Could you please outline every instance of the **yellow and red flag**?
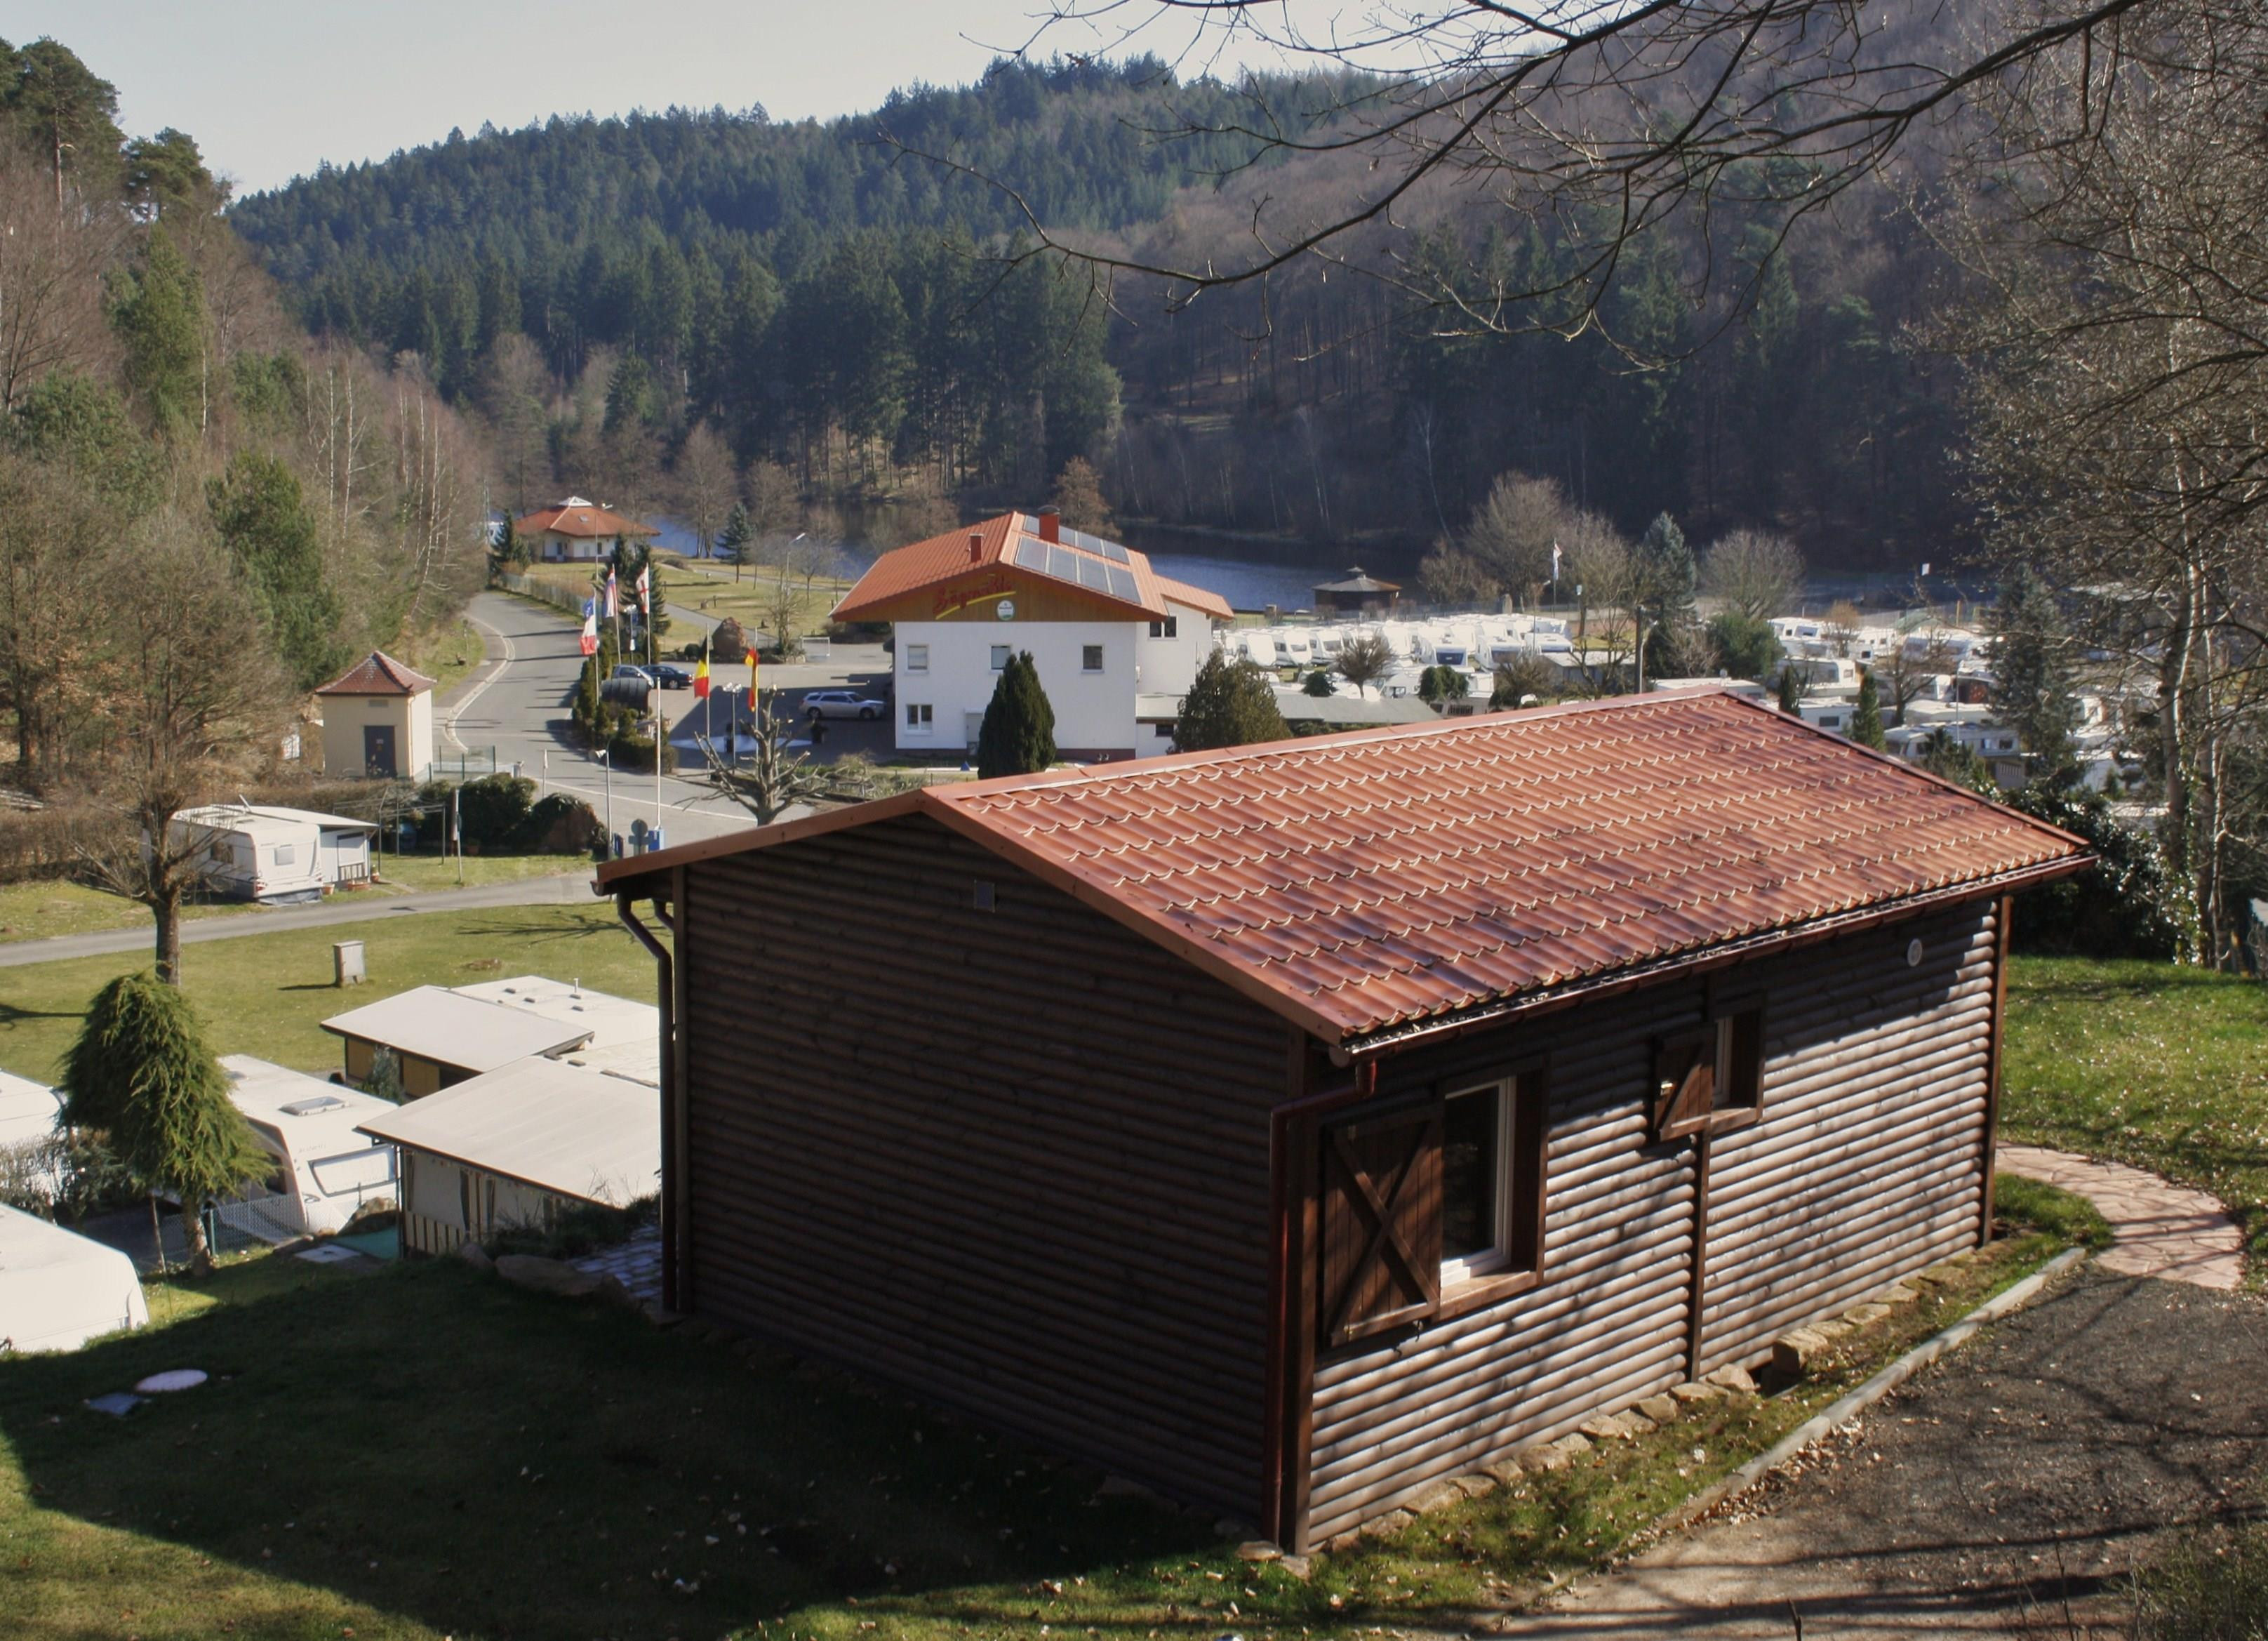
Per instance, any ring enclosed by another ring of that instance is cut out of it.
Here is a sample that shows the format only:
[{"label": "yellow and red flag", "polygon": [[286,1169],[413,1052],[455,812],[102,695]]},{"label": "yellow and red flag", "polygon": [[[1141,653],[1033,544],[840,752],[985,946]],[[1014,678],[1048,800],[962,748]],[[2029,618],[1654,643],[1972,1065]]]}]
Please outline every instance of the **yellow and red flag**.
[{"label": "yellow and red flag", "polygon": [[705,653],[696,669],[692,687],[695,699],[706,699],[711,692],[711,675],[708,659]]},{"label": "yellow and red flag", "polygon": [[753,699],[759,686],[759,655],[752,645],[747,649],[746,661],[750,671],[749,691]]}]

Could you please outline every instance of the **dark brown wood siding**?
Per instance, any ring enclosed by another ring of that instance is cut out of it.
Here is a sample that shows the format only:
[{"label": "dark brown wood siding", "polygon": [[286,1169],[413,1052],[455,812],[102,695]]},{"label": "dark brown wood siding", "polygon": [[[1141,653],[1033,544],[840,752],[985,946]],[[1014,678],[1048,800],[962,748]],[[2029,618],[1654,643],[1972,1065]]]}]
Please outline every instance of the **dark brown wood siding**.
[{"label": "dark brown wood siding", "polygon": [[[1269,1110],[1285,1096],[1286,1034],[1280,1020],[1107,919],[925,818],[909,817],[688,867],[685,927],[692,1309],[891,1380],[1001,1426],[1248,1520],[1260,1507],[1269,1278]],[[993,885],[994,911],[975,909],[976,883]]]},{"label": "dark brown wood siding", "polygon": [[[1360,1524],[1427,1485],[1530,1440],[1547,1439],[1687,1378],[1697,1146],[1695,1138],[1651,1142],[1648,1105],[1658,1041],[1705,1022],[1707,988],[1697,980],[1676,981],[1394,1057],[1380,1068],[1381,1102],[1490,1077],[1533,1055],[1548,1055],[1550,1105],[1543,1278],[1525,1294],[1440,1324],[1322,1352],[1314,1371],[1309,1522],[1314,1542]],[[1763,983],[1767,1043],[1762,1120],[1711,1140],[1708,1246],[1701,1367],[1757,1361],[1786,1327],[1838,1308],[1975,1240],[1980,1199],[1995,907],[1980,903],[1811,946],[1741,970],[1740,984]],[[1908,967],[1907,942],[1919,938],[1923,961]]]}]

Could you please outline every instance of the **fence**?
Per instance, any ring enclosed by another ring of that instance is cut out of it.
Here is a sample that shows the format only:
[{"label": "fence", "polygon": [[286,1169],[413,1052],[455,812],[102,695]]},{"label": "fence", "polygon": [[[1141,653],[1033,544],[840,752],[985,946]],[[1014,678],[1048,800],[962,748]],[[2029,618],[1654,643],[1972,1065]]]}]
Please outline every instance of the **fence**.
[{"label": "fence", "polygon": [[548,579],[512,571],[498,571],[496,575],[497,583],[504,590],[538,600],[565,610],[580,618],[587,592],[579,592],[563,588]]}]

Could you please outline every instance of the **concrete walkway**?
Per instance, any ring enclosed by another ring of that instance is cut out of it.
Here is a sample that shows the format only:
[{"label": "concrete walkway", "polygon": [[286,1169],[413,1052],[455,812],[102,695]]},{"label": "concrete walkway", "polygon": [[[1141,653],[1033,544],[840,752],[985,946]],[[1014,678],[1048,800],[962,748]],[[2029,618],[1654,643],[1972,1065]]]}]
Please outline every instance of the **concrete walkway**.
[{"label": "concrete walkway", "polygon": [[2102,1270],[2130,1275],[2161,1278],[2220,1290],[2235,1290],[2242,1278],[2242,1235],[2218,1200],[2205,1193],[2176,1186],[2154,1174],[2121,1164],[2097,1161],[2043,1148],[2003,1144],[1997,1152],[1999,1169],[2087,1197],[2112,1225],[2117,1242],[2097,1260]]},{"label": "concrete walkway", "polygon": [[[183,945],[313,928],[322,928],[389,919],[400,915],[494,907],[561,904],[593,905],[589,874],[577,873],[453,890],[386,893],[363,890],[313,906],[255,909],[182,923]],[[152,949],[152,928],[144,922],[127,928],[0,943],[0,968]]]}]

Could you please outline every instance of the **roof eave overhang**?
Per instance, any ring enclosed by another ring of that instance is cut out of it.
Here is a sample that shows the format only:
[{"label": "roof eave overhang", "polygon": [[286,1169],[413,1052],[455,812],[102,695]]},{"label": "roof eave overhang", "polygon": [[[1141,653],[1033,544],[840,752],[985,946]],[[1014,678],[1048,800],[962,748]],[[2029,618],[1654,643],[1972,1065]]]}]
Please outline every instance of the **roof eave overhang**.
[{"label": "roof eave overhang", "polygon": [[1350,1064],[1526,1018],[1678,978],[1697,975],[1967,902],[2006,895],[2080,872],[2095,863],[2096,856],[2086,854],[2037,864],[1817,919],[1544,988],[1337,1039],[1324,1033],[1336,1063]]}]

